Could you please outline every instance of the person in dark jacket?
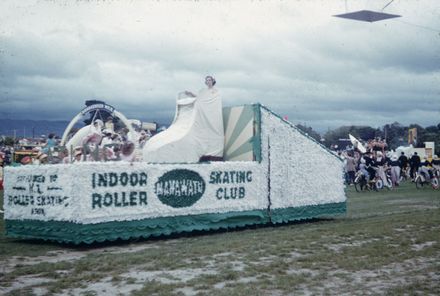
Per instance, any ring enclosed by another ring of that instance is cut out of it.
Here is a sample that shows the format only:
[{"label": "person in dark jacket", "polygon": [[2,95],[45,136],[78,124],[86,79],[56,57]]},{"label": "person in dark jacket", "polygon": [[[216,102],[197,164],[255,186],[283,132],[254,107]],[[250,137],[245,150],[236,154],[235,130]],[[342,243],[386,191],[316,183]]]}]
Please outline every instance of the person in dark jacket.
[{"label": "person in dark jacket", "polygon": [[376,172],[375,168],[372,166],[374,165],[373,160],[369,151],[368,151],[364,154],[363,158],[365,159],[365,167],[367,170],[369,174],[369,180],[370,180],[374,179]]},{"label": "person in dark jacket", "polygon": [[404,177],[406,179],[408,175],[409,171],[408,169],[408,165],[409,161],[408,158],[402,150],[401,154],[398,159],[400,171],[400,175]]},{"label": "person in dark jacket", "polygon": [[431,164],[427,158],[428,157],[424,157],[424,159],[420,162],[418,170],[418,173],[423,175],[424,176],[426,181],[429,182],[431,178]]},{"label": "person in dark jacket", "polygon": [[414,152],[414,153],[411,157],[409,162],[410,166],[410,176],[414,182],[415,174],[418,170],[421,161],[419,156],[418,156],[417,152]]},{"label": "person in dark jacket", "polygon": [[401,169],[402,170],[406,169],[408,165],[408,159],[404,152],[402,150],[401,154],[398,159],[399,163],[399,166]]}]

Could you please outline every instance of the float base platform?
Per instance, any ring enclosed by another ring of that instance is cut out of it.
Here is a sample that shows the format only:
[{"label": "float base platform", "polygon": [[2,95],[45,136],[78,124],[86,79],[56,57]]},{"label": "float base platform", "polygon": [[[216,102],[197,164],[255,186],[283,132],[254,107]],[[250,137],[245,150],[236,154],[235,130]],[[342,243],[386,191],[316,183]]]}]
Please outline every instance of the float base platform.
[{"label": "float base platform", "polygon": [[125,240],[137,238],[145,238],[178,233],[205,230],[228,229],[253,225],[258,225],[272,223],[279,223],[324,217],[332,217],[345,214],[346,210],[346,202],[281,209],[275,209],[270,211],[252,211],[194,215],[156,218],[130,221],[119,221],[91,224],[83,224],[59,221],[15,220],[6,220],[6,235],[9,237],[31,239],[41,239],[58,242],[78,244],[83,243],[90,244],[95,242],[112,241],[119,239]]}]

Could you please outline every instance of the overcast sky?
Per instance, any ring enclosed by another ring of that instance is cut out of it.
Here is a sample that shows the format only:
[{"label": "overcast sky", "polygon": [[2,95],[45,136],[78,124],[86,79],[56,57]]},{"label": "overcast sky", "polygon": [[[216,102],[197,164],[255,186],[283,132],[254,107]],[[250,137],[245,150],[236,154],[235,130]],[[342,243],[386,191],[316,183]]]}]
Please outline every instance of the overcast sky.
[{"label": "overcast sky", "polygon": [[0,5],[0,118],[70,120],[82,109],[86,99],[100,99],[112,105],[129,118],[168,123],[173,119],[176,94],[183,90],[197,91],[202,88],[205,74],[214,74],[225,106],[259,102],[296,124],[306,124],[321,132],[344,125],[368,125],[376,127],[396,121],[404,124],[417,123],[424,126],[440,124],[440,4],[438,0],[396,0],[383,10],[403,17],[371,23],[336,18],[332,15],[364,9],[379,11],[390,1],[335,1],[278,1],[226,1],[25,1],[1,0]]}]

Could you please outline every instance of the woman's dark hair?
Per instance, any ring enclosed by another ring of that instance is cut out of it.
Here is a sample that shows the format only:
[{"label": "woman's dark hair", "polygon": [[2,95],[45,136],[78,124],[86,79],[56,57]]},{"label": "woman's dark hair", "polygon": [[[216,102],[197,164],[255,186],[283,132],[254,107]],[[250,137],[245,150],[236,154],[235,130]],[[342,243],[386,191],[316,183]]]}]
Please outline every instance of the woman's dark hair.
[{"label": "woman's dark hair", "polygon": [[209,75],[205,77],[205,82],[207,78],[211,78],[213,82],[213,85],[217,84],[216,83],[216,81],[214,77]]}]

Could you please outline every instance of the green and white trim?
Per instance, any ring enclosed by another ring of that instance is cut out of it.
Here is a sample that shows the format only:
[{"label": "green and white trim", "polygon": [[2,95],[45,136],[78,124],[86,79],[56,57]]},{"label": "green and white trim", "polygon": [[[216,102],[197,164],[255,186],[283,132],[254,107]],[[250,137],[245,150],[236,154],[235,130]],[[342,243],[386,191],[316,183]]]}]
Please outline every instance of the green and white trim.
[{"label": "green and white trim", "polygon": [[227,161],[261,161],[261,136],[260,131],[261,127],[260,112],[260,105],[257,104],[253,105],[247,105],[223,108],[223,119],[225,131],[225,140],[224,159]]}]

